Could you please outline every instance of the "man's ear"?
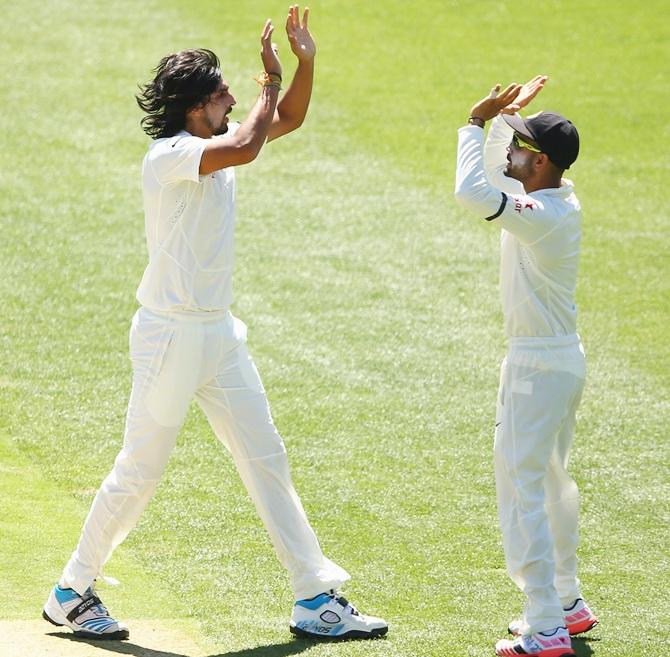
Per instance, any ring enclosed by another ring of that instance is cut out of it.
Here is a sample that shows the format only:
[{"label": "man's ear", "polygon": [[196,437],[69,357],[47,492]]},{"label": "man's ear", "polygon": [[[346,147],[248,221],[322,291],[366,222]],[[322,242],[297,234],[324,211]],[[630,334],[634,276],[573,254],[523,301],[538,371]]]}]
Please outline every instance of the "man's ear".
[{"label": "man's ear", "polygon": [[195,115],[200,114],[204,106],[203,104],[199,104],[191,107],[187,109],[185,113],[186,117],[194,116]]},{"label": "man's ear", "polygon": [[542,170],[547,168],[551,163],[546,153],[536,153],[535,168],[537,170]]},{"label": "man's ear", "polygon": [[201,113],[204,109],[204,108],[207,103],[206,99],[194,105],[186,110],[186,116],[197,115]]}]

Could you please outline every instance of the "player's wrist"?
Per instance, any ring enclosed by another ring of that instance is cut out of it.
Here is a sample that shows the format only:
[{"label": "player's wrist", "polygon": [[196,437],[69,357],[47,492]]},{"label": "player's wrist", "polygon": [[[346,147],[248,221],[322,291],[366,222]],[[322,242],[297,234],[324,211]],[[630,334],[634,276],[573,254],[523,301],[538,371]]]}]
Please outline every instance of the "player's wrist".
[{"label": "player's wrist", "polygon": [[478,116],[470,116],[468,119],[467,123],[470,125],[474,125],[479,127],[483,129],[485,126],[486,120]]},{"label": "player's wrist", "polygon": [[281,89],[282,77],[281,73],[262,71],[256,78],[252,78],[262,87],[276,87],[277,89]]}]

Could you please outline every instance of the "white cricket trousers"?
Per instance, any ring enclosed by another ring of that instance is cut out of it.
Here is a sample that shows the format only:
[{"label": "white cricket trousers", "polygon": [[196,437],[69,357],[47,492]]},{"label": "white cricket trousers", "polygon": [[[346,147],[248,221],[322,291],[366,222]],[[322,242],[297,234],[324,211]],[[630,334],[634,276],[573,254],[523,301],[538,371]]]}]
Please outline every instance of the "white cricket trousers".
[{"label": "white cricket trousers", "polygon": [[134,527],[157,486],[193,398],[197,400],[217,437],[227,448],[266,528],[281,563],[288,571],[295,599],[308,598],[338,586],[350,578],[347,572],[324,556],[292,483],[284,444],[274,425],[264,389],[253,361],[246,348],[246,326],[228,311],[212,313],[157,313],[141,307],[134,316],[130,333],[130,349],[133,372],[133,381],[127,416],[123,446],[110,473],[101,485],[85,522],[78,545],[63,573],[60,583],[82,594],[102,570],[112,552]]},{"label": "white cricket trousers", "polygon": [[524,635],[565,625],[562,607],[581,596],[577,572],[578,518],[579,496],[576,484],[566,471],[574,433],[576,412],[581,398],[585,376],[585,359],[579,336],[573,335],[551,338],[512,338],[501,371],[494,449],[496,483],[499,519],[508,574],[528,598],[524,614]]}]

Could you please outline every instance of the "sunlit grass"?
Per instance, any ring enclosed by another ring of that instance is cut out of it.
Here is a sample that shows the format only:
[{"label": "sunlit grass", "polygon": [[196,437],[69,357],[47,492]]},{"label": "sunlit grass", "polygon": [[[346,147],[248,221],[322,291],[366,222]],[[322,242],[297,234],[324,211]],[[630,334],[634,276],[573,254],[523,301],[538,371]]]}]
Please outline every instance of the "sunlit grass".
[{"label": "sunlit grass", "polygon": [[[497,283],[497,228],[462,214],[452,201],[455,133],[473,103],[494,82],[550,74],[541,106],[571,115],[582,132],[583,154],[571,173],[584,207],[585,221],[579,296],[579,328],[586,344],[589,372],[572,465],[583,495],[581,571],[585,592],[603,620],[590,641],[577,643],[577,654],[638,657],[659,653],[668,612],[668,353],[668,247],[663,192],[669,166],[659,149],[669,130],[657,115],[667,79],[659,64],[667,35],[661,3],[609,7],[607,36],[596,20],[601,3],[566,3],[559,17],[554,4],[487,2],[360,3],[351,1],[311,3],[313,28],[319,43],[315,96],[303,130],[268,146],[258,162],[239,171],[235,313],[250,325],[250,344],[287,446],[297,487],[327,554],[353,573],[347,593],[362,609],[385,616],[392,625],[387,641],[308,648],[314,655],[488,655],[522,598],[506,577],[496,524],[491,448],[498,364],[504,352]],[[9,510],[0,539],[0,578],[26,593],[0,602],[1,617],[34,618],[74,546],[93,494],[119,450],[130,379],[126,340],[136,289],[145,261],[138,167],[146,145],[132,95],[163,53],[198,44],[216,49],[238,100],[238,120],[258,89],[250,78],[259,68],[257,34],[266,15],[280,24],[285,7],[265,0],[238,2],[234,9],[210,3],[78,3],[61,1],[6,6],[0,48],[7,72],[0,91],[5,110],[0,163],[2,232],[0,426],[4,433],[2,500]],[[111,594],[117,616],[132,618],[160,615],[167,604],[192,616],[223,653],[288,641],[289,586],[233,467],[198,411],[192,410],[155,500],[107,568],[124,586]],[[644,89],[612,98],[615,89],[644,78]],[[644,33],[620,55],[614,45]],[[282,56],[290,72],[290,58],[278,28]]]}]

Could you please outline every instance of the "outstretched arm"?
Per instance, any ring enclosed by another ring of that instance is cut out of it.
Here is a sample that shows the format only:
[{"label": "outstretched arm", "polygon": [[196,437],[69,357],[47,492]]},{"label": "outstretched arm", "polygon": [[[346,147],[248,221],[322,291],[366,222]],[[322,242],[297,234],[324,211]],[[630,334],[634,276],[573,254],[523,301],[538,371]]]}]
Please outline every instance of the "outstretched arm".
[{"label": "outstretched arm", "polygon": [[282,69],[271,37],[274,28],[269,18],[265,23],[261,37],[261,57],[265,71],[268,77],[255,104],[247,117],[233,136],[208,140],[201,158],[199,173],[205,175],[230,166],[237,166],[251,162],[256,158],[266,140],[275,111],[278,97],[278,84],[273,81],[280,78]]},{"label": "outstretched arm", "polygon": [[298,5],[292,5],[289,9],[286,24],[286,31],[291,48],[298,60],[298,66],[293,79],[284,95],[279,102],[268,134],[268,141],[289,133],[302,125],[308,109],[312,92],[316,46],[308,28],[309,10],[306,6],[301,22]]},{"label": "outstretched arm", "polygon": [[[499,114],[493,120],[486,139],[484,151],[484,159],[487,178],[492,185],[504,192],[512,194],[519,194],[524,193],[523,186],[519,181],[504,175],[507,164],[507,156],[508,148],[514,131],[503,119]],[[547,80],[547,76],[537,76],[523,85],[518,95],[511,104],[501,110],[500,114],[512,114],[527,106],[539,92]]]},{"label": "outstretched arm", "polygon": [[[466,209],[489,221],[497,220],[496,223],[513,234],[523,243],[531,244],[537,241],[555,226],[557,219],[555,211],[546,207],[543,200],[521,190],[517,193],[510,193],[497,188],[490,181],[485,172],[483,151],[484,131],[476,123],[459,129],[455,192],[456,200]],[[521,94],[523,86],[512,84],[500,93],[500,85],[496,85],[489,95],[474,105],[469,116],[478,118],[483,123],[516,104],[521,96],[522,106],[527,105],[541,88],[531,88],[529,96]]]}]

